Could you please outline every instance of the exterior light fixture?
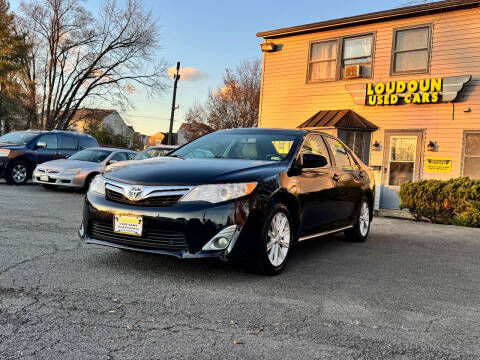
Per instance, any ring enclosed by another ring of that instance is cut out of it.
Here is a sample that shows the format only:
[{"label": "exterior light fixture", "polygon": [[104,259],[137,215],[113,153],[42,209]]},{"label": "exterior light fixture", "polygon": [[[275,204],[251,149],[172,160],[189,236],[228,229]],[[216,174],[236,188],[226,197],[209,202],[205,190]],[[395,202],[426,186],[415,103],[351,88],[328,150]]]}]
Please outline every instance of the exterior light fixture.
[{"label": "exterior light fixture", "polygon": [[430,140],[427,146],[427,151],[435,152],[438,151],[438,146],[436,141],[434,141]]},{"label": "exterior light fixture", "polygon": [[265,42],[260,45],[261,47],[261,51],[264,52],[274,52],[276,48],[276,45],[272,42]]},{"label": "exterior light fixture", "polygon": [[380,143],[379,144],[378,140],[374,140],[376,141],[372,144],[372,150],[375,151],[381,151],[382,147]]}]

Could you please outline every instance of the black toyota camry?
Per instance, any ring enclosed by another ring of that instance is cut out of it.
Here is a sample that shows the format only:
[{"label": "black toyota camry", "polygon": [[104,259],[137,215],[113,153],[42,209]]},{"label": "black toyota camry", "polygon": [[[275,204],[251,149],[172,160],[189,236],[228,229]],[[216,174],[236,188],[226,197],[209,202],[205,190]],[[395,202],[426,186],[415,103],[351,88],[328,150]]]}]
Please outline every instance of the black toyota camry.
[{"label": "black toyota camry", "polygon": [[343,231],[348,239],[358,242],[365,241],[368,235],[373,212],[374,184],[368,168],[337,138],[317,131],[264,129],[255,128],[219,131],[202,137],[176,150],[167,157],[146,160],[115,168],[94,179],[86,196],[80,235],[87,243],[109,246],[121,249],[171,255],[183,258],[213,257],[243,262],[263,274],[277,274],[284,268],[295,245],[300,241]]}]

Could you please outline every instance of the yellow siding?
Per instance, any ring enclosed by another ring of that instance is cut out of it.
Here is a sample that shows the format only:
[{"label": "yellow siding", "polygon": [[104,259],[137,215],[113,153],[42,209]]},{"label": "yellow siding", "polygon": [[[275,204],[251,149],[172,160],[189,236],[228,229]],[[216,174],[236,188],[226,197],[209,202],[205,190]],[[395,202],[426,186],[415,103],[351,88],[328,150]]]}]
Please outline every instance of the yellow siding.
[{"label": "yellow siding", "polygon": [[[262,78],[261,103],[259,123],[261,127],[294,128],[320,110],[330,110],[351,109],[377,125],[380,129],[372,134],[372,143],[376,140],[384,144],[384,131],[391,129],[425,129],[425,147],[431,139],[438,142],[439,152],[424,152],[424,157],[451,157],[453,161],[451,173],[429,173],[422,171],[422,178],[445,179],[461,175],[463,130],[480,130],[480,9],[470,9],[440,14],[406,19],[275,39],[275,43],[282,46],[280,51],[264,54],[264,69]],[[374,61],[374,78],[364,82],[417,79],[461,75],[472,75],[473,79],[459,95],[455,104],[455,113],[453,117],[453,105],[448,103],[429,105],[404,105],[385,107],[371,107],[355,105],[344,85],[358,83],[364,81],[358,79],[306,84],[309,42],[372,32],[376,34]],[[433,41],[430,73],[405,76],[390,76],[390,65],[393,29],[408,26],[433,24]],[[371,151],[370,165],[382,165],[383,151]],[[471,107],[471,112],[464,112]]]}]

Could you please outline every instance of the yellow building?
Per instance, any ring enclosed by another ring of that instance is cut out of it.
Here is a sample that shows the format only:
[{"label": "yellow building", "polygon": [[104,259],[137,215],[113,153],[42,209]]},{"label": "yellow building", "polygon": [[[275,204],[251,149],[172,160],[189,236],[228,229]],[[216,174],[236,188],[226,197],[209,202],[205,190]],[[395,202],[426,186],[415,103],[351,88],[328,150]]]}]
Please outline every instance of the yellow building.
[{"label": "yellow building", "polygon": [[308,127],[321,129],[338,136],[374,170],[377,187],[376,208],[399,208],[398,189],[404,181],[424,179],[447,179],[460,176],[480,177],[480,0],[448,0],[311,24],[262,32],[256,35],[263,38],[263,66],[259,123],[260,127],[287,128]]}]

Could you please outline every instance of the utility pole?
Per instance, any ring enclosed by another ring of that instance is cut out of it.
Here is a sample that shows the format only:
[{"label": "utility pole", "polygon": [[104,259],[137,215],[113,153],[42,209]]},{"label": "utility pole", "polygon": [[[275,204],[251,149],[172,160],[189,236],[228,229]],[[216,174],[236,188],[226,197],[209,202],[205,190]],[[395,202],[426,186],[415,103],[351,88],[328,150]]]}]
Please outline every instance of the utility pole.
[{"label": "utility pole", "polygon": [[173,138],[172,134],[173,128],[174,116],[175,110],[176,94],[177,88],[177,84],[180,78],[179,69],[180,71],[180,62],[177,62],[176,73],[174,76],[174,86],[172,103],[171,114],[169,130],[168,139],[168,144],[172,146]]}]

